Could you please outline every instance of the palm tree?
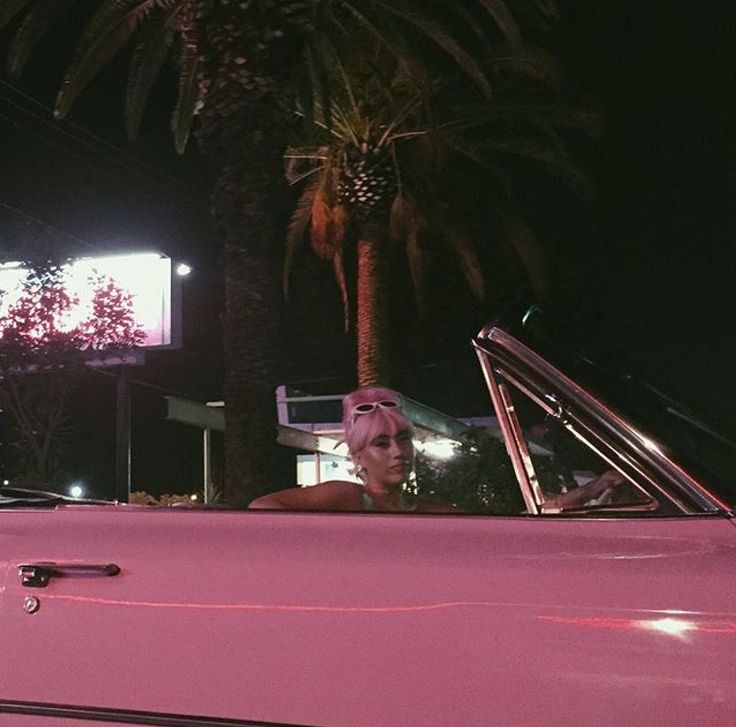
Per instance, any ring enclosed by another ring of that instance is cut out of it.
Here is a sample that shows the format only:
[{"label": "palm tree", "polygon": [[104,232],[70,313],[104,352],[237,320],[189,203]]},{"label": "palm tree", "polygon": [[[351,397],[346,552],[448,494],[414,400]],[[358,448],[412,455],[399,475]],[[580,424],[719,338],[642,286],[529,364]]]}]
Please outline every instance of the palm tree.
[{"label": "palm tree", "polygon": [[480,97],[455,75],[421,85],[390,57],[362,50],[351,58],[354,68],[337,67],[329,118],[317,106],[316,125],[316,144],[290,147],[286,155],[287,181],[304,186],[288,231],[284,282],[287,289],[295,249],[308,229],[313,252],[332,263],[343,300],[346,331],[350,322],[348,286],[343,265],[346,241],[355,245],[357,262],[356,318],[358,385],[390,384],[388,261],[396,241],[403,243],[420,311],[423,306],[423,281],[430,241],[443,241],[456,253],[468,287],[477,300],[485,296],[485,283],[476,248],[454,212],[454,204],[467,188],[466,174],[477,184],[486,184],[489,200],[511,252],[518,257],[537,296],[543,298],[546,281],[543,254],[538,240],[513,200],[512,174],[519,160],[545,166],[574,187],[583,189],[588,181],[564,146],[561,131],[575,127],[595,134],[597,117],[589,105],[563,95],[564,77],[551,55],[533,46],[522,44],[513,51],[496,49],[483,70],[494,78],[494,98]]},{"label": "palm tree", "polygon": [[[231,502],[246,500],[269,487],[275,459],[275,411],[273,392],[279,377],[279,285],[281,224],[277,202],[284,190],[281,164],[298,94],[307,119],[318,99],[329,118],[330,97],[325,69],[353,39],[371,37],[419,78],[428,48],[442,52],[469,75],[483,94],[491,95],[489,83],[474,55],[484,51],[489,36],[501,34],[517,44],[520,31],[504,0],[471,0],[462,4],[441,0],[140,0],[100,0],[86,25],[57,97],[56,117],[64,117],[81,91],[120,50],[132,47],[125,114],[128,133],[134,137],[155,80],[170,57],[179,69],[179,96],[171,121],[177,148],[183,151],[196,117],[198,147],[209,161],[213,174],[212,210],[214,223],[223,243],[225,278],[224,328],[226,424],[226,479],[223,496]],[[0,0],[0,28],[17,19],[19,24],[11,45],[9,69],[17,75],[36,44],[61,16],[82,0]],[[550,0],[516,0],[523,9],[540,17],[549,15]]]},{"label": "palm tree", "polygon": [[[308,224],[313,249],[321,258],[331,259],[344,302],[346,330],[349,325],[348,293],[343,266],[344,242],[349,234],[356,247],[357,267],[357,303],[358,385],[367,386],[390,383],[390,364],[387,344],[389,317],[387,266],[391,237],[403,238],[418,292],[420,288],[421,235],[434,228],[460,254],[466,279],[477,298],[483,297],[483,283],[475,250],[439,206],[430,181],[439,171],[436,130],[424,104],[431,84],[418,88],[402,69],[392,64],[392,77],[387,79],[374,64],[371,70],[343,75],[342,93],[333,97],[330,122],[319,112],[316,118],[317,128],[322,130],[322,146],[293,148],[287,150],[287,179],[292,183],[307,181],[289,227],[285,273],[287,283],[294,250]],[[407,143],[422,144],[423,153],[412,155]]]}]

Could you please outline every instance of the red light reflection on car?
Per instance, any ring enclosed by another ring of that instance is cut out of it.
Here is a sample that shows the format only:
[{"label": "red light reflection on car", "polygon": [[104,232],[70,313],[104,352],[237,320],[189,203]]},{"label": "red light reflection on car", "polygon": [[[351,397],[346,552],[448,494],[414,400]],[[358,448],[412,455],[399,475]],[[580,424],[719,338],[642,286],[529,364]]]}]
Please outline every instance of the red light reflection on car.
[{"label": "red light reflection on car", "polygon": [[498,604],[487,602],[462,601],[454,602],[441,602],[425,604],[382,606],[345,606],[322,604],[262,604],[240,603],[198,603],[184,602],[138,601],[57,594],[43,596],[47,599],[85,604],[132,607],[155,608],[259,611],[304,612],[375,613],[396,613],[419,612],[475,607],[495,607],[508,604]]}]

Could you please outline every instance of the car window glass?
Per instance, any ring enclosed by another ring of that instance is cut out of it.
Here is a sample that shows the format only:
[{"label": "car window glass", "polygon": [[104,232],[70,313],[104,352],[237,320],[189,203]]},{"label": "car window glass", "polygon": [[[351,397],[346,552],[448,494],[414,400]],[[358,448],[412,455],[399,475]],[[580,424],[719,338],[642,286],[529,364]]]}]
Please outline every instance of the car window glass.
[{"label": "car window glass", "polygon": [[408,484],[419,496],[449,503],[465,514],[517,515],[524,511],[524,501],[510,461],[495,421],[490,426],[469,426],[448,445],[444,453],[419,442],[416,461],[415,478]]},{"label": "car window glass", "polygon": [[[402,487],[401,511],[408,515],[429,511],[438,513],[480,515],[518,515],[524,513],[525,508],[519,485],[505,447],[485,381],[475,353],[470,347],[465,346],[434,366],[408,369],[404,380],[397,381],[397,388],[404,398],[404,412],[414,425],[415,469]],[[281,399],[285,404],[280,422],[292,432],[299,430],[320,438],[318,451],[296,453],[296,484],[306,488],[330,481],[361,483],[360,472],[350,460],[339,420],[342,415],[341,396],[316,391],[308,393],[287,387]],[[356,499],[353,506],[367,512],[377,512],[367,502]],[[318,508],[327,512],[329,501]]]},{"label": "car window glass", "polygon": [[518,425],[521,435],[520,448],[527,450],[522,454],[537,502],[542,506],[542,512],[556,512],[584,508],[636,508],[655,505],[650,497],[600,453],[593,450],[581,432],[576,432],[565,424],[551,409],[509,381],[501,381],[501,387],[512,405],[512,418]]}]

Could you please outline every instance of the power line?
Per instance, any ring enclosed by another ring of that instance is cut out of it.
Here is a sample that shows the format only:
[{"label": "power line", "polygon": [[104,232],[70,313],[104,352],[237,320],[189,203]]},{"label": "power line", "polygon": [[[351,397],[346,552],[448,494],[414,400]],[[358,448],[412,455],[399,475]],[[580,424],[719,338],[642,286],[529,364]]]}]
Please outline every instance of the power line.
[{"label": "power line", "polygon": [[42,134],[35,133],[33,130],[22,124],[16,119],[6,114],[0,112],[0,118],[4,119],[21,131],[37,138],[41,139],[50,147],[61,152],[67,156],[89,166],[99,172],[116,182],[125,185],[130,183],[105,166],[101,166],[90,158],[76,153],[67,146],[64,146],[50,138]]},{"label": "power line", "polygon": [[0,93],[0,97],[47,126],[76,140],[90,147],[91,143],[67,131],[64,131],[64,127],[70,127],[78,133],[90,139],[98,145],[109,148],[116,156],[126,158],[146,170],[154,176],[158,176],[171,183],[176,185],[180,184],[179,180],[154,165],[127,151],[70,119],[66,118],[58,121],[53,120],[53,109],[16,86],[0,78],[0,86],[9,90],[26,101],[41,109],[44,113],[41,115],[16,103],[5,94]]},{"label": "power line", "polygon": [[43,220],[39,219],[31,214],[0,200],[0,207],[12,212],[30,221],[59,235],[82,245],[87,249],[92,250],[97,250],[98,248],[88,241],[66,232]]},{"label": "power line", "polygon": [[[193,192],[174,177],[157,167],[125,151],[111,142],[95,134],[79,124],[68,120],[57,122],[52,119],[52,110],[36,99],[21,91],[11,84],[0,79],[0,100],[36,122],[46,129],[52,130],[54,136],[60,135],[92,151],[133,175],[143,176],[148,182],[158,186],[165,184],[167,188],[179,196],[194,199]],[[46,112],[41,114],[23,105],[1,90],[8,89],[30,103]],[[22,127],[11,117],[5,115],[6,119],[28,133],[34,134],[28,128]],[[102,168],[88,157],[81,159],[98,170]],[[52,145],[51,134],[35,134]],[[61,151],[80,160],[79,155],[73,154],[68,147],[63,147]],[[124,181],[119,177],[114,177],[119,181]],[[111,170],[105,169],[108,174]]]},{"label": "power line", "polygon": [[[68,118],[57,121],[52,119],[54,114],[53,109],[8,81],[0,79],[0,87],[6,88],[40,109],[44,112],[43,116],[36,117],[56,129],[68,126],[97,143],[110,149],[119,156],[127,158],[136,164],[146,169],[151,173],[161,177],[174,184],[179,184],[178,180],[154,165],[122,148],[105,138],[100,136],[78,123]],[[0,97],[9,100],[6,96],[0,93]],[[34,113],[26,109],[29,114]]]}]

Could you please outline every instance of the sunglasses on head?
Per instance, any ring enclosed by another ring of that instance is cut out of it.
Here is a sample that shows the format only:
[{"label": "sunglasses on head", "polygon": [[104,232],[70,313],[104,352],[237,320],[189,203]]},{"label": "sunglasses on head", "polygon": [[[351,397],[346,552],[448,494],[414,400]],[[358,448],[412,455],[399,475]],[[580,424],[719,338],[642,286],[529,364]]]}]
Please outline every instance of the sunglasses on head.
[{"label": "sunglasses on head", "polygon": [[354,406],[351,412],[351,417],[354,418],[360,415],[372,412],[379,407],[389,409],[401,407],[398,401],[386,399],[381,401],[360,403]]}]

